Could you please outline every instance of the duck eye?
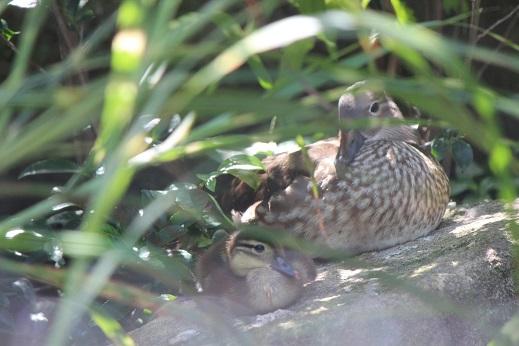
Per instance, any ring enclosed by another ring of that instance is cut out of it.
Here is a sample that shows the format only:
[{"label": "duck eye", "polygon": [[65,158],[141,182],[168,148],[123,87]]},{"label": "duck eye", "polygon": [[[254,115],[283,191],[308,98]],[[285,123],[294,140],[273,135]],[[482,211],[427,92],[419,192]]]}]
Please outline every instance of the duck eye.
[{"label": "duck eye", "polygon": [[379,109],[379,103],[377,102],[375,102],[371,104],[369,110],[370,113],[377,113]]},{"label": "duck eye", "polygon": [[261,244],[258,244],[254,246],[254,250],[259,253],[263,252],[265,250],[265,246]]}]

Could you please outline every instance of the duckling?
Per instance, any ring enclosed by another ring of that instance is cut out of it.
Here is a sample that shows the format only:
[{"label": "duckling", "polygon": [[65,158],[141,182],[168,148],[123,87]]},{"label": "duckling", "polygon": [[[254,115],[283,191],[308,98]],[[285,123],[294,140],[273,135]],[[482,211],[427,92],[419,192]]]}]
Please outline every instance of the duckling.
[{"label": "duckling", "polygon": [[[317,241],[353,254],[386,248],[424,236],[436,228],[440,222],[448,204],[450,191],[448,178],[437,161],[419,147],[419,139],[413,128],[407,125],[366,129],[340,130],[338,137],[316,143],[308,147],[308,154],[313,170],[305,169],[301,152],[279,155],[263,162],[268,166],[262,184],[243,215],[242,222],[252,222],[284,229],[304,238]],[[369,90],[363,82],[351,86],[341,97],[338,104],[339,120],[369,118],[403,119],[402,113],[394,101],[382,91]],[[318,196],[313,194],[313,183],[317,184]],[[242,192],[237,188],[227,193],[232,195],[235,190],[239,197]],[[234,182],[235,187],[240,187],[240,183]]]},{"label": "duckling", "polygon": [[304,284],[313,280],[316,275],[316,269],[311,259],[303,254],[278,247],[266,242],[255,239],[243,231],[238,231],[214,244],[199,260],[197,264],[196,272],[204,294],[219,296],[240,306],[247,313],[265,313],[287,307],[292,304],[301,296]]}]

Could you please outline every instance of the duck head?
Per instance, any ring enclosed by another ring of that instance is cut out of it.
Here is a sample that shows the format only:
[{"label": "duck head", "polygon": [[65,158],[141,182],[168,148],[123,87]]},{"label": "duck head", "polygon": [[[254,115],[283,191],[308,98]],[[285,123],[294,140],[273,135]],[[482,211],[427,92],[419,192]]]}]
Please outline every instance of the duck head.
[{"label": "duck head", "polygon": [[[404,119],[404,118],[398,106],[385,92],[368,89],[364,81],[356,83],[347,89],[345,94],[340,97],[338,104],[339,123],[350,120],[365,119],[381,119],[385,118]],[[414,143],[418,142],[414,129],[406,125],[398,125],[389,127],[376,127],[361,129],[355,129],[345,130],[341,128],[339,131],[339,139],[340,143],[335,162],[338,174],[345,170],[348,165],[352,162],[365,142],[369,141],[382,140],[404,141]]]}]

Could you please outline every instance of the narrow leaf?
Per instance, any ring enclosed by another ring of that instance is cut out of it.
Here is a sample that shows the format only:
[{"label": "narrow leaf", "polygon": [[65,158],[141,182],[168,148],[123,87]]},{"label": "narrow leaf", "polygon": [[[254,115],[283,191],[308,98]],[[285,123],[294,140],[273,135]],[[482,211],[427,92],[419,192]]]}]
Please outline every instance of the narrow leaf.
[{"label": "narrow leaf", "polygon": [[19,174],[18,179],[21,179],[25,177],[30,176],[44,174],[56,174],[71,173],[75,173],[79,172],[80,168],[77,164],[71,161],[62,159],[51,159],[47,160],[43,160],[32,164],[27,167]]}]

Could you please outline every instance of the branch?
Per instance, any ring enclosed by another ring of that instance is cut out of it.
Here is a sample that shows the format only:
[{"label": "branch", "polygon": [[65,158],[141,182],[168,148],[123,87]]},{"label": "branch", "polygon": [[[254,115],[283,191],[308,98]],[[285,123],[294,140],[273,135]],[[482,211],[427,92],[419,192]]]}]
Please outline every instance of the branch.
[{"label": "branch", "polygon": [[519,5],[512,10],[512,11],[502,18],[497,21],[492,25],[485,30],[485,31],[476,37],[475,43],[490,33],[493,29],[507,20],[513,16],[519,9]]}]

